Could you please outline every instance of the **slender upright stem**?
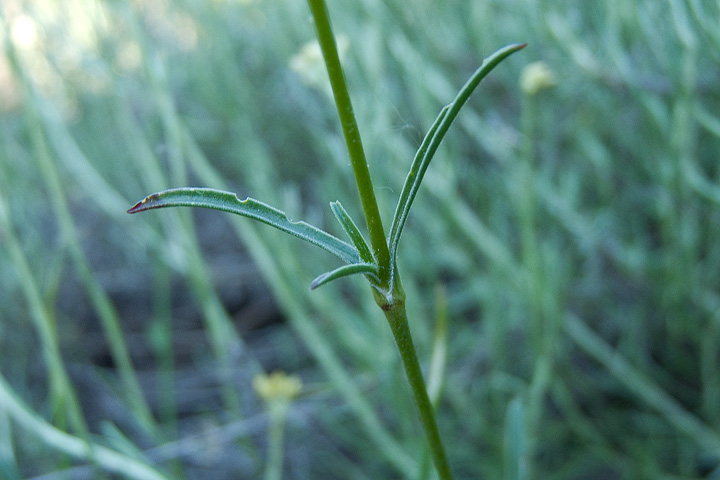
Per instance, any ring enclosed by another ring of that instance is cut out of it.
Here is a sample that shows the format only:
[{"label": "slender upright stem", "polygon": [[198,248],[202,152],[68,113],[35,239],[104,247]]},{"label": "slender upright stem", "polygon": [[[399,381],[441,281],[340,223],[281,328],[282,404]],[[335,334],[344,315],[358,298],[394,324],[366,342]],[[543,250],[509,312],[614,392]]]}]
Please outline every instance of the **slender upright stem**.
[{"label": "slender upright stem", "polygon": [[452,475],[444,448],[435,419],[434,410],[431,403],[412,339],[410,331],[404,302],[400,301],[394,303],[385,313],[401,356],[406,373],[420,416],[438,475],[441,480],[452,480]]},{"label": "slender upright stem", "polygon": [[264,480],[281,480],[282,476],[282,472],[284,451],[284,438],[285,426],[288,403],[281,399],[280,402],[270,405],[270,429],[268,433],[268,458],[266,470],[264,476]]},{"label": "slender upright stem", "polygon": [[329,76],[337,110],[339,115],[370,237],[371,246],[379,269],[380,286],[373,291],[378,304],[384,311],[398,347],[428,441],[435,465],[441,480],[452,480],[452,476],[434,416],[434,412],[429,397],[410,332],[404,301],[405,297],[398,275],[394,274],[392,262],[356,120],[353,110],[330,22],[325,0],[308,0],[315,23],[319,42]]},{"label": "slender upright stem", "polygon": [[389,250],[372,183],[368,166],[340,60],[326,5],[324,0],[307,0],[314,18],[318,39],[329,76],[334,97],[344,136],[349,154],[369,233],[372,249],[379,267],[379,276],[383,287],[389,288],[391,280],[391,266]]}]

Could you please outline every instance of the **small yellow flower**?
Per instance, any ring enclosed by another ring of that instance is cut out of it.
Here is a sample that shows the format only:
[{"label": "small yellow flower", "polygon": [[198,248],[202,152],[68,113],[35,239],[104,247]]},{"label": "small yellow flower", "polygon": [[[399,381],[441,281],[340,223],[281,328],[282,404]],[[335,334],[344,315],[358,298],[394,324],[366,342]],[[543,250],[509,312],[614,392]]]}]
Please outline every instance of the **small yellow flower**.
[{"label": "small yellow flower", "polygon": [[289,375],[281,371],[276,371],[268,375],[257,375],[253,380],[253,386],[256,392],[264,401],[269,403],[280,400],[288,402],[295,398],[302,390],[302,382],[297,376]]},{"label": "small yellow flower", "polygon": [[547,88],[554,86],[556,83],[555,73],[549,68],[547,64],[541,61],[539,61],[527,65],[523,70],[520,76],[520,85],[522,90],[525,94],[530,96],[534,95],[541,90]]}]

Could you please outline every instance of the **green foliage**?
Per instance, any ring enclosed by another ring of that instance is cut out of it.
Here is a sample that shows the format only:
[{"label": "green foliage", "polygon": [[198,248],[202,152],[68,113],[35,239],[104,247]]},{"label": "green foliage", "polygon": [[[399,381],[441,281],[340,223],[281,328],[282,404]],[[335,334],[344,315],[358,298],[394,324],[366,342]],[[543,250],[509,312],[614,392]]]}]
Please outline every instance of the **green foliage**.
[{"label": "green foliage", "polygon": [[274,227],[279,230],[302,239],[327,251],[350,263],[360,260],[360,255],[358,251],[348,244],[325,232],[304,222],[291,222],[284,213],[268,205],[251,198],[240,200],[236,194],[209,188],[195,188],[187,187],[167,190],[149,195],[128,210],[128,213],[136,213],[158,208],[184,206],[209,208],[248,217]]},{"label": "green foliage", "polygon": [[[88,458],[87,441],[133,460],[171,478],[262,477],[268,449],[265,408],[249,387],[255,374],[278,368],[302,377],[304,391],[289,407],[284,435],[283,478],[416,478],[423,440],[387,326],[357,275],[308,293],[305,287],[320,273],[342,264],[333,255],[247,219],[194,208],[129,217],[123,210],[147,193],[191,184],[248,193],[357,247],[323,204],[339,198],[373,250],[355,195],[350,164],[317,49],[303,47],[315,38],[305,2],[297,1],[29,2],[3,10],[3,50],[15,46],[16,63],[1,62],[0,112],[0,372],[8,389],[0,409],[0,476],[94,477],[108,450]],[[436,286],[447,293],[447,358],[437,402],[438,422],[457,478],[501,478],[523,465],[526,478],[712,478],[717,475],[720,422],[720,300],[719,121],[717,4],[706,0],[576,2],[339,0],[329,4],[381,215],[388,228],[412,158],[431,122],[483,59],[498,46],[519,40],[530,43],[521,56],[493,71],[452,124],[414,200],[397,255],[420,363],[428,369],[435,344]],[[63,363],[87,424],[89,438],[74,423],[48,362]],[[519,83],[525,66],[542,61],[554,80],[549,87],[526,89]],[[144,402],[139,402],[124,368],[120,339],[125,343]],[[94,292],[102,291],[116,312],[120,333],[112,333],[112,314]]]},{"label": "green foliage", "polygon": [[395,213],[388,242],[391,250],[391,260],[395,265],[399,240],[410,210],[431,160],[439,147],[450,126],[474,90],[488,73],[498,64],[509,55],[525,47],[525,44],[514,44],[503,48],[488,57],[460,90],[454,100],[442,109],[427,133],[415,156],[401,193]]},{"label": "green foliage", "polygon": [[[337,279],[355,274],[365,274],[373,287],[376,301],[386,315],[397,344],[423,425],[439,477],[444,480],[451,480],[452,476],[438,430],[433,410],[410,332],[405,305],[405,295],[400,283],[396,259],[397,245],[410,208],[431,160],[450,125],[481,80],[504,58],[525,46],[518,44],[501,49],[486,60],[460,91],[453,102],[442,110],[416,154],[400,198],[388,243],[384,238],[384,230],[348,91],[324,0],[309,0],[320,44],[349,153],[363,209],[373,244],[373,253],[352,219],[338,202],[331,204],[334,214],[355,245],[355,250],[347,251],[349,246],[326,232],[303,222],[291,222],[283,212],[250,198],[241,201],[235,194],[207,188],[190,188],[172,189],[151,194],[128,210],[130,214],[158,208],[185,206],[210,208],[251,218],[303,239],[338,256],[349,263],[321,275],[310,284],[313,289]],[[355,263],[360,257],[365,263]]]}]

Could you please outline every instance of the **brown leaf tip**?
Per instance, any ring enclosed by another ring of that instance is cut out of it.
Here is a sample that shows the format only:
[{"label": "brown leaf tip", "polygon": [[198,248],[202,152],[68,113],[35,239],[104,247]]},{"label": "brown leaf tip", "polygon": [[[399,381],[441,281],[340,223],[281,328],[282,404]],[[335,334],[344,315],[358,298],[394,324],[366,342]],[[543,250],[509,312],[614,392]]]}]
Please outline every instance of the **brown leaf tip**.
[{"label": "brown leaf tip", "polygon": [[152,206],[146,206],[148,203],[159,200],[159,195],[156,193],[152,193],[154,194],[149,195],[129,209],[128,208],[127,213],[131,214],[139,212],[153,208]]},{"label": "brown leaf tip", "polygon": [[139,210],[139,206],[140,208],[143,203],[143,201],[139,201],[141,202],[137,202],[136,204],[126,211],[126,213],[130,214],[137,213]]}]

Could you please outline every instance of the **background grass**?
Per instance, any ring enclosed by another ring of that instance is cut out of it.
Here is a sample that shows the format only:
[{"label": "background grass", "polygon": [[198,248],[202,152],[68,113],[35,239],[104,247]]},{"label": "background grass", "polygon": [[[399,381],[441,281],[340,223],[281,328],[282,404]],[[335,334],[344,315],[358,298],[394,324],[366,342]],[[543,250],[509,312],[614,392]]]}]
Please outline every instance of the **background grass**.
[{"label": "background grass", "polygon": [[[309,293],[310,280],[336,264],[328,255],[265,227],[214,212],[174,210],[129,217],[123,212],[147,193],[175,186],[212,186],[250,195],[340,235],[327,204],[338,198],[355,219],[360,219],[351,172],[319,59],[302,47],[314,38],[307,5],[300,1],[39,1],[3,4],[0,108],[0,478],[97,478],[117,452],[125,456],[120,471],[137,478],[258,478],[265,469],[266,414],[251,387],[254,375],[280,368],[301,377],[305,388],[288,412],[284,478],[416,478],[424,442],[388,329],[361,279],[348,279]],[[720,478],[720,171],[719,6],[708,0],[546,2],[537,0],[432,2],[329,1],[336,31],[346,45],[344,61],[382,212],[388,222],[415,149],[437,113],[485,56],[506,43],[527,42],[531,45],[495,70],[462,112],[431,167],[400,247],[400,265],[421,362],[429,364],[437,314],[447,302],[447,370],[437,411],[456,478],[638,479]],[[552,70],[557,84],[532,96],[517,85],[523,66],[542,59]],[[90,442],[110,449],[82,454]]]}]

